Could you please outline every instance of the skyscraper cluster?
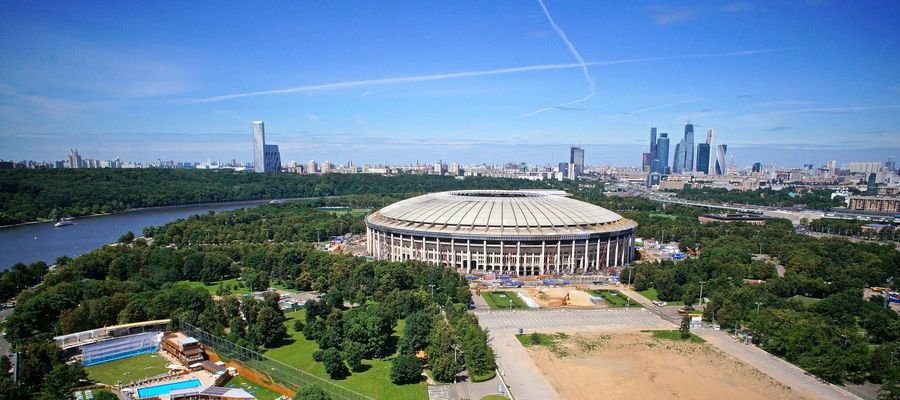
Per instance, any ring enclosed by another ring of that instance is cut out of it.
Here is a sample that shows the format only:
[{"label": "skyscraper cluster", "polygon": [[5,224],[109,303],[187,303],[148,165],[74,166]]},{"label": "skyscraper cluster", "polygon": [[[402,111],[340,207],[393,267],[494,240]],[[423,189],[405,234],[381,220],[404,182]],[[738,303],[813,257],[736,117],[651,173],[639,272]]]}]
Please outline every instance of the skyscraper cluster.
[{"label": "skyscraper cluster", "polygon": [[671,166],[669,164],[669,154],[670,140],[668,133],[662,132],[657,136],[657,128],[652,127],[650,133],[650,151],[643,154],[642,164],[645,171],[655,174],[664,175],[672,173],[679,173],[702,172],[706,174],[714,173],[723,176],[727,171],[725,160],[727,145],[723,144],[718,145],[715,150],[715,161],[711,169],[713,129],[708,129],[705,142],[697,145],[695,151],[694,142],[694,126],[689,122],[685,125],[683,137],[675,146]]},{"label": "skyscraper cluster", "polygon": [[280,152],[278,146],[265,143],[265,130],[263,121],[252,121],[253,140],[254,162],[254,168],[255,172],[266,173],[276,173],[281,171],[281,167]]}]

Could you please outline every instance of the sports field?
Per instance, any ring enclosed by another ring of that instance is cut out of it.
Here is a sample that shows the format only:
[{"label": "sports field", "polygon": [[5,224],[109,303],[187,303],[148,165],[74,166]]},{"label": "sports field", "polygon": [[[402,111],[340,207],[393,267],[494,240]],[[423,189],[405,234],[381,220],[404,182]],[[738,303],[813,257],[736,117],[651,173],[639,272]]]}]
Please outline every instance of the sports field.
[{"label": "sports field", "polygon": [[[384,359],[368,360],[363,361],[363,372],[354,372],[347,378],[333,382],[374,398],[386,398],[404,400],[424,400],[428,398],[426,383],[403,385],[395,385],[390,380],[390,372],[391,362],[396,354]],[[308,341],[301,332],[296,332],[293,328],[295,320],[304,320],[306,311],[300,310],[285,314],[288,334],[285,345],[266,351],[265,355],[271,358],[325,379],[329,379],[322,363],[315,362],[312,358],[312,353],[319,349],[315,341]],[[400,320],[395,328],[395,336],[398,341],[403,332],[404,321]]]},{"label": "sports field", "polygon": [[115,385],[119,382],[126,383],[162,374],[168,371],[166,367],[167,364],[165,359],[154,354],[145,354],[112,361],[87,367],[85,369],[90,379],[97,382],[111,385]]},{"label": "sports field", "polygon": [[487,303],[492,309],[526,308],[526,304],[518,297],[514,291],[489,291],[480,293]]},{"label": "sports field", "polygon": [[[639,291],[637,292],[646,298],[652,301],[660,301],[656,288],[650,288],[645,290]],[[683,305],[683,301],[679,300],[675,300],[671,301],[666,301],[667,305],[673,306],[678,305]]]}]

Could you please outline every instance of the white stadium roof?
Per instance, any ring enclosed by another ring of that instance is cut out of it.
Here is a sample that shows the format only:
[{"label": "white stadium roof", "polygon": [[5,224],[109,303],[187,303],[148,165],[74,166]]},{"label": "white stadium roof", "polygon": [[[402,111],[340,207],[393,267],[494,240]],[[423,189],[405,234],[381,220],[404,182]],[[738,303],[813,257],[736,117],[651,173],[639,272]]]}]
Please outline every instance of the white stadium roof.
[{"label": "white stadium roof", "polygon": [[541,191],[462,190],[428,194],[404,200],[385,207],[367,217],[367,223],[390,230],[407,231],[424,231],[436,233],[494,235],[509,236],[578,235],[634,229],[636,224],[607,209],[563,196],[558,193]]}]

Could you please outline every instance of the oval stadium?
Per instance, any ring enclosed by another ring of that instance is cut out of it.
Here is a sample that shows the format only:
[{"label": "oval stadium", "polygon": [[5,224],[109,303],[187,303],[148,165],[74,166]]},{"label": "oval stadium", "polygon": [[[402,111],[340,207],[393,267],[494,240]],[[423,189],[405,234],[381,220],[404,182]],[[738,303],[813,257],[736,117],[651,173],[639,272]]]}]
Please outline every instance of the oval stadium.
[{"label": "oval stadium", "polygon": [[464,273],[503,273],[520,276],[554,274],[558,275],[594,273],[609,267],[624,266],[634,256],[633,243],[637,223],[604,208],[567,197],[562,192],[534,190],[505,191],[497,190],[462,190],[427,194],[397,202],[372,213],[366,217],[368,252],[376,259],[397,261],[416,260],[452,266]]}]

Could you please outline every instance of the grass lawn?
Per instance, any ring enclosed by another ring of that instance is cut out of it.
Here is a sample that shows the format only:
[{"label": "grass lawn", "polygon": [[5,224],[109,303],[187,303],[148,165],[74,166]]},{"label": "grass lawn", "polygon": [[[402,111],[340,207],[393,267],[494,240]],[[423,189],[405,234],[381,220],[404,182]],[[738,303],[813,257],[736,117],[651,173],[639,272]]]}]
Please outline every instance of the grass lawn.
[{"label": "grass lawn", "polygon": [[656,330],[654,331],[642,331],[645,332],[650,332],[654,338],[665,339],[679,341],[689,340],[695,343],[704,343],[705,340],[696,335],[692,333],[688,339],[682,339],[681,335],[679,330]]},{"label": "grass lawn", "polygon": [[200,287],[201,288],[205,288],[211,295],[215,295],[219,288],[220,283],[225,287],[231,290],[231,294],[240,296],[241,295],[250,293],[249,287],[238,287],[239,282],[236,278],[232,278],[219,282],[214,282],[209,285],[206,285],[198,281],[180,281],[177,283],[186,285],[192,288]]},{"label": "grass lawn", "polygon": [[595,296],[599,296],[603,298],[606,304],[610,307],[642,307],[643,305],[625,295],[617,290],[591,290],[589,293]]},{"label": "grass lawn", "polygon": [[821,301],[821,299],[810,297],[800,295],[796,295],[790,298],[791,299],[796,299],[800,301],[806,306],[811,306],[815,304],[820,301]]},{"label": "grass lawn", "polygon": [[114,385],[118,382],[126,383],[162,374],[168,371],[165,359],[154,354],[144,354],[127,358],[112,361],[87,367],[85,369],[90,379],[97,382]]},{"label": "grass lawn", "polygon": [[483,397],[479,400],[508,400],[509,398],[510,397],[499,395],[488,395]]},{"label": "grass lawn", "polygon": [[350,209],[319,209],[320,211],[324,211],[336,215],[340,215],[349,214],[355,217],[364,216],[372,210],[369,208],[352,208]]},{"label": "grass lawn", "polygon": [[[650,288],[642,291],[637,292],[651,301],[660,301],[656,288]],[[684,305],[682,300],[675,300],[673,301],[666,301],[667,305],[670,305],[674,306],[679,305]]]},{"label": "grass lawn", "polygon": [[238,388],[243,389],[255,396],[259,400],[275,400],[281,395],[246,379],[241,376],[237,376],[228,381],[225,387],[232,388]]},{"label": "grass lawn", "polygon": [[[424,400],[428,398],[427,386],[424,382],[416,384],[402,385],[395,385],[390,380],[390,372],[391,362],[396,354],[384,359],[368,360],[363,361],[363,372],[354,372],[347,378],[334,382],[366,395],[376,398],[385,398],[405,400]],[[278,348],[271,349],[265,352],[266,356],[325,379],[329,379],[322,363],[315,362],[311,354],[319,348],[314,341],[306,340],[301,332],[294,331],[293,326],[296,320],[305,320],[305,310],[300,310],[286,313],[288,337],[286,344]],[[402,334],[405,321],[401,320],[395,328],[395,336],[399,338]]]},{"label": "grass lawn", "polygon": [[513,291],[490,291],[480,293],[489,306],[493,309],[524,308],[528,307]]}]

